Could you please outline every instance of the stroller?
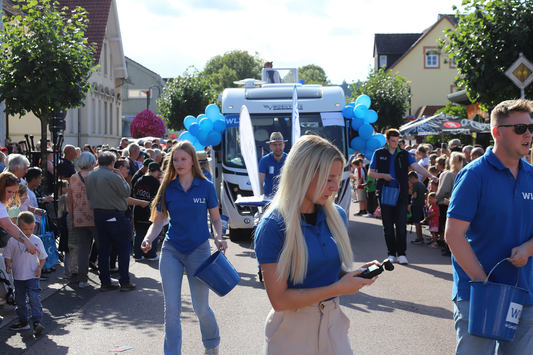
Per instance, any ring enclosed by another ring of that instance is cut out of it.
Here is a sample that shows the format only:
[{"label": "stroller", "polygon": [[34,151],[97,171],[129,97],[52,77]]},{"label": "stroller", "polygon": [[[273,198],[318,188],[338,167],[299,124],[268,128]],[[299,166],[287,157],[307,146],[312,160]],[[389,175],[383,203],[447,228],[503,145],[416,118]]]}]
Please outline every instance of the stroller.
[{"label": "stroller", "polygon": [[12,275],[6,273],[5,262],[3,257],[0,253],[0,308],[6,305],[15,305],[12,277]]}]

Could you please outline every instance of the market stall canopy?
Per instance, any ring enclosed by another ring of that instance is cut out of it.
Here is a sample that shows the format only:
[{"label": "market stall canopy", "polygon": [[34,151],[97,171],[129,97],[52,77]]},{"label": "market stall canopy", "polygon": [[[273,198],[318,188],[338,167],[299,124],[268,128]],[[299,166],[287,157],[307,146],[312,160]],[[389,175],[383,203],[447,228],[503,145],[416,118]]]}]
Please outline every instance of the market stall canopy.
[{"label": "market stall canopy", "polygon": [[484,133],[490,133],[490,124],[481,123],[451,115],[441,113],[431,117],[414,121],[406,124],[400,127],[399,130],[404,136],[421,136],[447,134],[461,134]]}]

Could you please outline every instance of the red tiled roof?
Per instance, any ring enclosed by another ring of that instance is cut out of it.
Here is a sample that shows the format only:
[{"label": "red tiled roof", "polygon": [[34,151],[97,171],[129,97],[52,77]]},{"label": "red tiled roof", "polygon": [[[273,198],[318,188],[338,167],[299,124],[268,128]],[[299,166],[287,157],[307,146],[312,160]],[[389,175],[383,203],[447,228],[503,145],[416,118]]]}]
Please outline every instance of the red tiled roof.
[{"label": "red tiled roof", "polygon": [[3,0],[3,11],[8,15],[12,15],[16,16],[20,15],[24,16],[24,12],[23,14],[20,10],[16,9],[13,8],[14,4],[11,1],[7,0]]},{"label": "red tiled roof", "polygon": [[89,43],[97,43],[97,49],[94,57],[96,62],[99,62],[104,38],[108,21],[112,0],[58,0],[61,6],[62,7],[66,6],[70,9],[74,9],[79,6],[85,9],[88,13],[89,25],[86,34]]}]

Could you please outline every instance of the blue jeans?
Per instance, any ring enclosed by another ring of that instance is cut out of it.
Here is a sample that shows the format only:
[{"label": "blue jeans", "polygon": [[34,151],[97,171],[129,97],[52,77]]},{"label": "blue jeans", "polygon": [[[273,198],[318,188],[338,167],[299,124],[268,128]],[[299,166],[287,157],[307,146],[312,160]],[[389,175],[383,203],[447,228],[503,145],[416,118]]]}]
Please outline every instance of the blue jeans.
[{"label": "blue jeans", "polygon": [[15,294],[16,312],[20,322],[28,323],[29,317],[28,313],[27,296],[28,296],[32,316],[31,318],[32,322],[41,322],[43,317],[42,304],[41,306],[40,294],[41,290],[40,285],[39,278],[33,278],[35,279],[23,280],[14,280]]},{"label": "blue jeans", "polygon": [[130,283],[129,273],[129,269],[131,242],[131,222],[125,217],[124,213],[120,212],[98,210],[94,210],[94,215],[95,225],[98,235],[98,257],[99,277],[102,284],[110,285],[111,281],[109,267],[109,263],[112,245],[116,248],[118,258],[120,281],[121,286]]},{"label": "blue jeans", "polygon": [[158,255],[156,254],[159,237],[156,238],[152,243],[152,248],[145,254],[141,248],[142,242],[147,233],[148,230],[152,223],[134,223],[134,242],[133,246],[134,246],[133,254],[134,258],[139,259],[144,256],[146,258],[154,258]]},{"label": "blue jeans", "polygon": [[164,296],[165,328],[164,353],[181,355],[182,335],[180,318],[181,310],[181,291],[184,269],[186,271],[190,289],[192,302],[194,311],[198,317],[204,346],[207,350],[219,346],[220,340],[219,329],[213,312],[208,303],[209,289],[205,284],[193,276],[198,268],[211,254],[209,241],[205,242],[189,254],[180,253],[170,242],[166,241],[162,244],[159,266]]},{"label": "blue jeans", "polygon": [[381,210],[383,230],[389,256],[397,256],[406,255],[406,240],[407,232],[406,228],[407,220],[407,203],[398,202],[396,206],[383,205],[379,200]]},{"label": "blue jeans", "polygon": [[533,354],[533,306],[524,306],[521,315],[513,342],[499,341],[493,340],[468,334],[469,315],[470,301],[458,301],[454,299],[454,317],[457,341],[456,354],[478,354],[482,355],[487,354],[494,354],[496,348],[498,355],[512,355]]}]

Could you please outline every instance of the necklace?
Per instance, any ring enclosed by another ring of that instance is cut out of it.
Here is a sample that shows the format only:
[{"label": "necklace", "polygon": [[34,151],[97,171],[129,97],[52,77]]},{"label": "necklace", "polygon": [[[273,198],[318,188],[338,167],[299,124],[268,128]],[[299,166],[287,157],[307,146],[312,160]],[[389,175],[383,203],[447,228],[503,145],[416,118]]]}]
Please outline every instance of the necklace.
[{"label": "necklace", "polygon": [[[17,245],[18,243],[18,247],[20,251],[21,256],[23,252],[27,252],[28,251],[26,245],[18,242]],[[22,248],[21,245],[21,244],[22,244]]]}]

